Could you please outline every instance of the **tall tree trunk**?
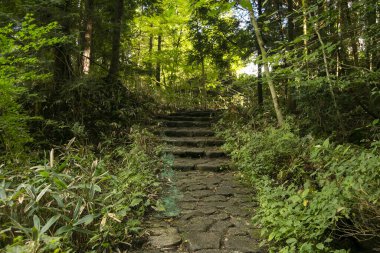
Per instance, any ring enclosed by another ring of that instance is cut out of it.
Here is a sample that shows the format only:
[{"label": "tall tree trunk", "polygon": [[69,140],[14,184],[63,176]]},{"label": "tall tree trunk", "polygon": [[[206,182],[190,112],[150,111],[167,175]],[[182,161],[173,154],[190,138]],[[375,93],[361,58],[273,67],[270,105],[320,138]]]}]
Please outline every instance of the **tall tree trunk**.
[{"label": "tall tree trunk", "polygon": [[[148,66],[148,74],[150,78],[153,76],[153,66],[152,62],[153,46],[153,35],[154,34],[150,33],[149,38],[149,60],[147,68]],[[153,27],[152,23],[151,26],[152,27]]]},{"label": "tall tree trunk", "polygon": [[203,105],[206,110],[207,106],[207,101],[206,96],[207,98],[206,84],[206,80],[205,63],[205,58],[202,54],[201,67],[201,76],[202,74],[201,81],[201,93],[203,97],[201,101],[205,103]]},{"label": "tall tree trunk", "polygon": [[[308,19],[307,15],[308,9],[308,0],[301,0],[302,2],[303,21],[303,29],[304,41],[303,39],[304,45],[304,57],[306,58],[308,55],[308,37],[307,39],[308,33]],[[306,67],[307,75],[308,79],[310,75],[309,71],[309,67],[308,60],[306,60]]]},{"label": "tall tree trunk", "polygon": [[367,61],[366,63],[366,67],[372,71],[373,69],[374,71],[374,58],[376,58],[378,62],[380,56],[378,51],[374,56],[373,49],[375,43],[374,42],[374,37],[371,33],[371,27],[375,25],[376,25],[376,4],[377,0],[367,0],[366,7],[366,34],[365,53]]},{"label": "tall tree trunk", "polygon": [[[294,12],[293,5],[293,0],[288,0],[287,12],[288,20],[287,24],[288,34],[288,41],[291,42],[294,40],[294,30],[293,13]],[[292,48],[293,47],[289,48],[292,49]]]},{"label": "tall tree trunk", "polygon": [[94,4],[94,0],[84,0],[84,8],[83,37],[83,47],[82,62],[81,60],[82,66],[82,73],[86,75],[89,74],[91,61],[92,35],[93,37],[93,18]]},{"label": "tall tree trunk", "polygon": [[280,126],[282,126],[284,122],[283,116],[278,101],[277,95],[271,75],[269,69],[269,65],[267,61],[267,53],[264,46],[264,42],[261,35],[261,32],[257,23],[256,19],[254,15],[254,8],[252,2],[249,10],[251,22],[254,28],[257,41],[259,45],[261,51],[264,68],[264,73],[269,86],[276,115],[279,127]]},{"label": "tall tree trunk", "polygon": [[[291,43],[294,39],[294,32],[293,13],[293,0],[288,0],[287,12],[288,19],[287,26],[287,30],[288,42]],[[290,86],[287,91],[287,104],[288,110],[293,113],[296,109],[296,104],[295,95],[296,91],[294,86]],[[289,51],[293,50],[293,46],[289,46]]]},{"label": "tall tree trunk", "polygon": [[73,70],[70,52],[66,45],[58,45],[55,47],[54,54],[54,79],[57,84],[63,83],[71,79],[72,78]]},{"label": "tall tree trunk", "polygon": [[121,36],[122,20],[124,12],[124,0],[115,0],[114,10],[114,14],[112,18],[112,23],[113,27],[112,32],[112,43],[111,60],[110,67],[108,73],[107,79],[111,80],[115,80],[120,66],[120,44]]},{"label": "tall tree trunk", "polygon": [[[64,83],[72,78],[73,73],[73,69],[71,57],[70,52],[66,44],[60,44],[55,47],[54,52],[54,79],[56,84],[60,84]],[[64,17],[61,22],[62,31],[65,35],[69,35],[71,26],[69,17]],[[71,0],[66,0],[62,6],[62,13],[69,13],[71,5]]]},{"label": "tall tree trunk", "polygon": [[[257,79],[258,77],[257,87],[257,94],[258,104],[259,106],[263,106],[263,93],[262,78],[262,74],[261,51],[259,46],[257,43],[257,49],[259,61],[258,64],[258,72]],[[262,0],[258,0],[258,15],[259,13],[258,21],[259,23],[260,17],[262,14]]]},{"label": "tall tree trunk", "polygon": [[346,58],[345,50],[344,45],[344,39],[343,30],[342,30],[344,25],[343,24],[343,18],[341,5],[341,1],[338,1],[337,6],[338,13],[337,28],[338,35],[339,45],[337,52],[336,74],[337,78],[338,77],[342,75],[343,68],[341,64]]},{"label": "tall tree trunk", "polygon": [[[259,106],[263,106],[264,101],[263,98],[263,92],[262,75],[262,66],[261,62],[259,63],[258,64],[258,72],[257,76],[258,80],[257,85],[257,94],[258,104]],[[260,54],[261,56],[261,53]]]},{"label": "tall tree trunk", "polygon": [[351,51],[352,60],[351,62],[347,61],[349,59],[344,59],[347,60],[346,65],[352,64],[350,65],[358,66],[358,52],[357,37],[355,29],[356,24],[352,21],[351,13],[348,1],[346,0],[341,0],[340,5],[341,12],[342,18],[342,31],[344,35],[344,38],[347,38],[348,43],[349,41],[349,45],[352,49],[348,51],[346,47],[346,53],[348,53]]},{"label": "tall tree trunk", "polygon": [[160,57],[162,41],[162,36],[160,35],[158,35],[157,42],[157,54],[156,69],[155,78],[156,76],[156,85],[159,86],[160,86],[161,82],[161,68]]}]

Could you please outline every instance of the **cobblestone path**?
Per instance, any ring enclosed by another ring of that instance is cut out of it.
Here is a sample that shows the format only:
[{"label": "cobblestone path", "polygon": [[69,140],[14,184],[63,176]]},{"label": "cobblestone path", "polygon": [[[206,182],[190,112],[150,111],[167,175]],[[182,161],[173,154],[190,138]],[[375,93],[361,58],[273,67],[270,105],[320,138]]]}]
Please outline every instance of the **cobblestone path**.
[{"label": "cobblestone path", "polygon": [[184,112],[162,117],[164,127],[162,131],[163,141],[172,145],[166,152],[174,155],[173,172],[170,178],[171,184],[166,194],[176,203],[172,215],[164,217],[152,217],[146,223],[149,236],[143,250],[137,251],[142,253],[165,252],[229,253],[265,252],[258,247],[259,230],[252,227],[250,220],[256,203],[251,199],[253,194],[250,190],[239,183],[234,176],[234,172],[228,170],[230,161],[219,147],[223,142],[215,137],[211,127],[213,120],[213,113],[208,111],[196,111],[192,112]]}]

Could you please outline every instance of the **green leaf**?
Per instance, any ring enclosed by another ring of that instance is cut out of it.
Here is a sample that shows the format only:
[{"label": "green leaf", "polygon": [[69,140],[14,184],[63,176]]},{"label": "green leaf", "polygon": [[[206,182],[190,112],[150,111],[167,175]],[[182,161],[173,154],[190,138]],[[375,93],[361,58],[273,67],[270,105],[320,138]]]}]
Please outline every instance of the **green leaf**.
[{"label": "green leaf", "polygon": [[49,189],[51,185],[46,186],[41,192],[40,192],[36,198],[36,202],[40,202],[39,201],[45,194]]},{"label": "green leaf", "polygon": [[63,202],[63,199],[61,198],[62,197],[56,194],[54,194],[53,197],[56,201],[58,206],[62,208],[63,207],[65,206]]},{"label": "green leaf", "polygon": [[35,227],[33,227],[32,230],[32,237],[34,241],[38,241],[39,239],[40,234],[37,228]]},{"label": "green leaf", "polygon": [[79,199],[75,208],[74,211],[73,215],[74,219],[75,219],[79,218],[80,214],[79,211],[80,213],[80,208],[82,203],[82,199]]},{"label": "green leaf", "polygon": [[241,0],[240,3],[241,6],[246,9],[251,9],[252,7],[250,0]]},{"label": "green leaf", "polygon": [[59,215],[56,215],[50,218],[44,226],[42,227],[41,232],[41,233],[45,233],[60,217],[62,215],[57,214]]},{"label": "green leaf", "polygon": [[33,216],[33,221],[34,227],[38,230],[40,230],[41,225],[40,224],[40,220],[38,216],[36,215]]},{"label": "green leaf", "polygon": [[302,192],[301,197],[304,198],[308,195],[308,194],[310,190],[308,189],[306,189]]},{"label": "green leaf", "polygon": [[53,180],[56,186],[61,189],[67,189],[67,185],[61,180],[58,178],[54,178]]},{"label": "green leaf", "polygon": [[322,146],[326,148],[328,148],[330,144],[329,139],[327,139],[323,142]]},{"label": "green leaf", "polygon": [[295,238],[290,238],[286,240],[286,243],[289,244],[293,244],[297,242],[297,239]]},{"label": "green leaf", "polygon": [[93,187],[96,192],[101,192],[101,187],[99,185],[95,184],[93,184]]},{"label": "green leaf", "polygon": [[90,214],[88,215],[87,215],[83,217],[73,224],[75,226],[79,226],[77,225],[83,224],[87,225],[91,223],[93,221],[94,217],[94,215]]},{"label": "green leaf", "polygon": [[0,199],[5,200],[7,199],[7,197],[6,193],[4,189],[0,189]]},{"label": "green leaf", "polygon": [[301,196],[295,195],[294,195],[290,197],[289,196],[288,200],[294,203],[302,201],[303,200],[299,197]]},{"label": "green leaf", "polygon": [[316,246],[317,249],[322,250],[325,248],[324,244],[322,243],[318,243]]},{"label": "green leaf", "polygon": [[63,226],[59,228],[55,233],[55,235],[60,235],[68,232],[73,229],[72,228],[71,226],[70,226]]},{"label": "green leaf", "polygon": [[276,234],[277,233],[273,232],[268,236],[268,241],[272,241],[274,238]]},{"label": "green leaf", "polygon": [[138,198],[134,198],[131,203],[130,206],[133,207],[134,207],[140,204],[143,200],[144,199]]}]

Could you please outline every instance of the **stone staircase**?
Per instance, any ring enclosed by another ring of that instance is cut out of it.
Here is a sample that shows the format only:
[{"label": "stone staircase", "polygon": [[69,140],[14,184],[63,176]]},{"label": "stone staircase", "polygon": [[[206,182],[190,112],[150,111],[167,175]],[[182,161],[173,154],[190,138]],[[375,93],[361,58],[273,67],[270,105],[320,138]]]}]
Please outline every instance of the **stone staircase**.
[{"label": "stone staircase", "polygon": [[168,184],[162,197],[163,202],[167,199],[171,199],[174,204],[176,211],[174,215],[154,215],[148,218],[144,225],[147,232],[147,240],[142,248],[132,252],[141,253],[157,253],[161,252],[184,253],[259,253],[266,252],[259,248],[258,241],[260,230],[253,227],[250,221],[255,209],[256,203],[253,198],[254,194],[251,189],[240,184],[236,179],[234,172],[230,170],[230,162],[227,156],[220,148],[224,141],[216,138],[211,126],[217,120],[217,113],[210,111],[185,111],[159,117],[161,128],[157,133],[168,146],[164,153],[174,155],[174,163],[172,167],[174,174],[167,179]]},{"label": "stone staircase", "polygon": [[226,170],[230,167],[230,163],[224,152],[219,148],[223,144],[223,140],[218,139],[211,127],[214,122],[216,117],[215,112],[211,111],[193,111],[189,112],[182,112],[160,117],[163,127],[160,132],[161,132],[162,140],[172,146],[163,152],[173,154],[175,157],[173,169],[178,170],[193,170],[216,171]]}]

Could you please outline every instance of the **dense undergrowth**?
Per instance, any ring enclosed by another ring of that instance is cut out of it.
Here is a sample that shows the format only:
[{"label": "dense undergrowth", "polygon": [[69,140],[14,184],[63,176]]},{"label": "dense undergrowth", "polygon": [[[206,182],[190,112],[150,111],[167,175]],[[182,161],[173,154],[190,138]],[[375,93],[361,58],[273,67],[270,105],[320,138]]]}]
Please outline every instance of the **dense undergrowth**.
[{"label": "dense undergrowth", "polygon": [[148,121],[153,103],[149,96],[140,92],[131,92],[120,80],[108,80],[102,72],[58,82],[54,81],[50,60],[41,56],[63,43],[68,43],[68,36],[62,36],[60,26],[55,22],[47,25],[39,26],[33,17],[28,14],[19,25],[23,29],[16,29],[13,23],[0,28],[0,209],[0,252],[112,252],[130,247],[141,235],[141,222],[144,214],[156,208],[158,191],[160,186],[156,174],[161,167],[156,149],[158,144],[155,136],[142,127]]},{"label": "dense undergrowth", "polygon": [[[366,148],[351,144],[336,144],[328,139],[317,139],[310,134],[301,135],[294,120],[290,120],[281,128],[273,127],[273,121],[269,115],[261,112],[252,113],[252,117],[245,117],[244,121],[239,113],[229,111],[219,123],[220,131],[220,135],[226,139],[225,149],[230,153],[232,158],[242,175],[257,191],[257,199],[259,206],[253,219],[256,224],[262,228],[263,244],[267,244],[272,252],[341,252],[358,247],[360,249],[379,247],[380,235],[380,221],[379,217],[380,203],[380,178],[378,173],[380,157],[380,141],[374,137],[368,144]],[[368,128],[378,129],[378,121],[374,121]]]},{"label": "dense undergrowth", "polygon": [[131,134],[132,143],[128,146],[108,147],[106,142],[97,155],[88,147],[76,145],[74,138],[66,145],[51,151],[47,158],[38,165],[27,167],[21,166],[17,168],[2,164],[0,180],[0,245],[4,252],[101,252],[105,250],[111,251],[128,247],[141,231],[141,219],[145,213],[156,206],[156,195],[159,186],[155,172],[159,167],[158,158],[155,152],[155,144],[154,137],[145,130],[136,128]]}]

